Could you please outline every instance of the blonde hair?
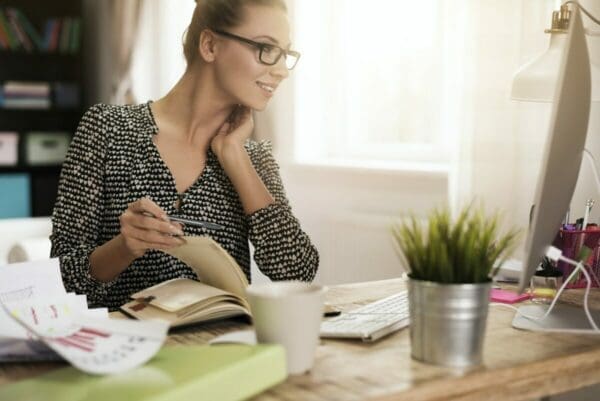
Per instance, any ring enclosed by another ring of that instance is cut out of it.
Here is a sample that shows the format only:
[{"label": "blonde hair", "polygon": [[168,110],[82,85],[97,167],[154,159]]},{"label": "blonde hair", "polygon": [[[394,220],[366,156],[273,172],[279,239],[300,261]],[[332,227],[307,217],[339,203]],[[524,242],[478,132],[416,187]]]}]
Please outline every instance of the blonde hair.
[{"label": "blonde hair", "polygon": [[194,63],[198,55],[198,51],[200,36],[201,32],[206,29],[217,30],[221,30],[237,26],[243,21],[244,15],[243,15],[245,6],[252,5],[269,6],[278,7],[287,13],[287,7],[284,0],[196,0],[196,6],[190,23],[184,34],[183,45],[184,54],[188,66]]}]

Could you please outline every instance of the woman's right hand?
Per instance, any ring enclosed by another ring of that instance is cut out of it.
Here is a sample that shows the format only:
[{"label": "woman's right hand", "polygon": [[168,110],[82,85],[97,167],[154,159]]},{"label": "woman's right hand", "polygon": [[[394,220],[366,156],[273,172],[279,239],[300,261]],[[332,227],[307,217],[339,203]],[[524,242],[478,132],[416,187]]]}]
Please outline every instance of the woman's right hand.
[{"label": "woman's right hand", "polygon": [[121,242],[127,252],[135,258],[143,256],[148,250],[153,249],[164,250],[176,247],[185,243],[183,237],[182,225],[176,222],[170,222],[167,217],[166,213],[155,203],[150,198],[142,198],[129,204],[128,207],[120,217],[120,230]]}]

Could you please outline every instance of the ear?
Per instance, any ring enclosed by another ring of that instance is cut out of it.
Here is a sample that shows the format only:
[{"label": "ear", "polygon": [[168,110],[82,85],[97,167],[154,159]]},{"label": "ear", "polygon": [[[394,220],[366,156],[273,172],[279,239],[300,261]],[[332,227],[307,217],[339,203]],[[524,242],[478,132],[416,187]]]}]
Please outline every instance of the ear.
[{"label": "ear", "polygon": [[199,44],[198,49],[200,55],[205,62],[210,63],[214,61],[216,56],[217,50],[217,42],[214,33],[207,29],[204,29],[200,34]]}]

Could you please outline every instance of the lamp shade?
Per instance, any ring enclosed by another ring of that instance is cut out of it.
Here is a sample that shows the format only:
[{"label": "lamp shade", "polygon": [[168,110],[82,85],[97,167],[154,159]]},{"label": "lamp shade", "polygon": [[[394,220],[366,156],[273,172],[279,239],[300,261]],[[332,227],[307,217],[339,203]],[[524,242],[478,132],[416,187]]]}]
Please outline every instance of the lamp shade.
[{"label": "lamp shade", "polygon": [[565,34],[552,34],[548,50],[523,66],[518,70],[513,79],[511,98],[515,100],[539,102],[551,102],[553,99],[557,81],[561,57],[566,38]]},{"label": "lamp shade", "polygon": [[[511,97],[513,100],[537,102],[552,102],[553,100],[557,82],[561,57],[565,44],[566,34],[558,33],[551,33],[550,45],[547,51],[522,67],[517,71],[513,79]],[[592,62],[591,64],[592,88],[592,102],[600,102],[600,68]]]}]

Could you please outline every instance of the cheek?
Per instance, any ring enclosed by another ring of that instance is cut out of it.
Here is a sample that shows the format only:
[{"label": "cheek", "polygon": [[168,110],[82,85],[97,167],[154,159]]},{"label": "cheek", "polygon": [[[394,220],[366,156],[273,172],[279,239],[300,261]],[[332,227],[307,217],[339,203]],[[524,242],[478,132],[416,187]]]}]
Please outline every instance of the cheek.
[{"label": "cheek", "polygon": [[257,89],[256,81],[265,75],[268,70],[265,66],[257,62],[251,54],[236,54],[229,57],[225,58],[221,64],[217,66],[217,78],[221,85],[224,91],[231,95],[237,101],[244,103],[255,103],[260,94]]}]

